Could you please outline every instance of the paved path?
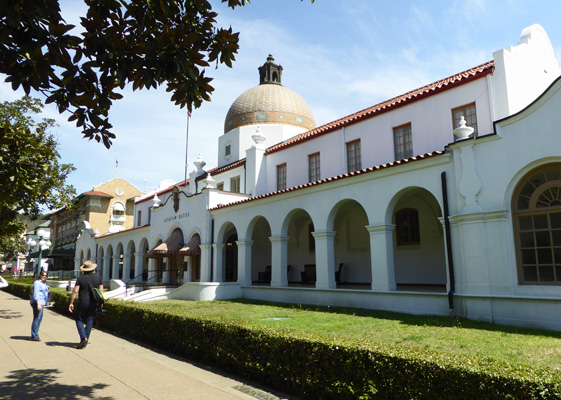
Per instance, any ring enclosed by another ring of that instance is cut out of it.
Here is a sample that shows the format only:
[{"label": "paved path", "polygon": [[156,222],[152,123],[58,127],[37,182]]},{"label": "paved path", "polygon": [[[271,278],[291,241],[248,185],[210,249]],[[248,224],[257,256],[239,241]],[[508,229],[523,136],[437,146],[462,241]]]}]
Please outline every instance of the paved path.
[{"label": "paved path", "polygon": [[257,398],[263,400],[286,399],[285,395],[278,397],[235,380],[198,367],[183,360],[166,355],[98,330],[93,330],[90,339],[90,344],[83,350],[75,349],[78,339],[77,331],[73,320],[46,309],[40,331],[41,342],[30,342],[30,332],[32,312],[29,302],[0,290],[0,399],[156,399],[253,400]]}]

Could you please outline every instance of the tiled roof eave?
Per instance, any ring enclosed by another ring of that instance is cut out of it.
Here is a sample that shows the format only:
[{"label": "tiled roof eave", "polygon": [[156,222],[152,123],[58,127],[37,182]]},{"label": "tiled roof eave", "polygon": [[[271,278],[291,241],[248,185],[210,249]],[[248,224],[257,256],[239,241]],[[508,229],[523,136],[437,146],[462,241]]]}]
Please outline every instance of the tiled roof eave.
[{"label": "tiled roof eave", "polygon": [[482,78],[490,74],[494,71],[494,62],[491,61],[479,66],[414,90],[388,100],[373,106],[301,134],[284,142],[271,147],[265,152],[265,156],[292,146],[318,137],[365,120],[385,113],[421,100],[426,98],[460,86]]},{"label": "tiled roof eave", "polygon": [[343,179],[361,175],[393,167],[423,160],[445,154],[445,151],[433,151],[433,152],[408,158],[384,164],[353,172],[324,179],[319,181],[312,182],[279,191],[272,192],[231,203],[219,206],[209,209],[209,211],[217,210],[245,203],[262,199],[311,187],[336,181]]}]

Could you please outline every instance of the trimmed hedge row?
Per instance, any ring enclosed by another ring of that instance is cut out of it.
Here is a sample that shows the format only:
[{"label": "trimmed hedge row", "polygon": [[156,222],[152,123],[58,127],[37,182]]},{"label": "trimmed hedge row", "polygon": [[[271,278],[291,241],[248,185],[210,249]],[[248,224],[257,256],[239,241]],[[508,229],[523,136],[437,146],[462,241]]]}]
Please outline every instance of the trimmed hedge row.
[{"label": "trimmed hedge row", "polygon": [[[108,312],[101,317],[99,326],[104,329],[196,361],[215,366],[299,397],[329,399],[491,399],[561,399],[561,373],[555,370],[537,369],[498,362],[383,345],[373,348],[356,341],[318,335],[289,332],[278,328],[271,328],[212,317],[205,319],[173,315],[143,308],[142,304],[116,301],[106,304]],[[54,309],[58,312],[68,315],[68,297],[65,293],[53,292]],[[12,284],[7,288],[13,295],[29,298],[30,292],[29,285]]]}]

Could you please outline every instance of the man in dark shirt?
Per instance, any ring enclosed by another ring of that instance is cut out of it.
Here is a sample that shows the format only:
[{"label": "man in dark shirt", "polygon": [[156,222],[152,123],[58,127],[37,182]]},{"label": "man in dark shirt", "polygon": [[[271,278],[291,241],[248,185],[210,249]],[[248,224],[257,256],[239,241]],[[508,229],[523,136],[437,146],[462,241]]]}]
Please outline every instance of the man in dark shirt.
[{"label": "man in dark shirt", "polygon": [[93,320],[97,305],[91,294],[91,288],[98,288],[103,293],[103,284],[100,276],[94,273],[97,265],[88,260],[80,268],[83,274],[78,277],[73,291],[70,298],[69,311],[74,313],[74,301],[78,295],[78,306],[75,313],[77,330],[80,336],[80,342],[76,348],[81,350],[87,345],[93,324]]}]

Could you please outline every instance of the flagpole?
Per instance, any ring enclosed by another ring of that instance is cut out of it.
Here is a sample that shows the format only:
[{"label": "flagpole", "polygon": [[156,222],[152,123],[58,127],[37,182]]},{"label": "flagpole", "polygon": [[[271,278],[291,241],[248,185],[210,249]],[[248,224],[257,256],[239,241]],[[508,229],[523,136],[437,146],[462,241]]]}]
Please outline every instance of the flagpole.
[{"label": "flagpole", "polygon": [[115,158],[114,173],[114,178],[116,178],[116,173],[117,163],[118,163],[116,158]]},{"label": "flagpole", "polygon": [[185,160],[185,186],[187,186],[188,163],[188,146],[189,126],[189,121],[191,114],[187,108],[187,115],[186,134],[186,141]]}]

